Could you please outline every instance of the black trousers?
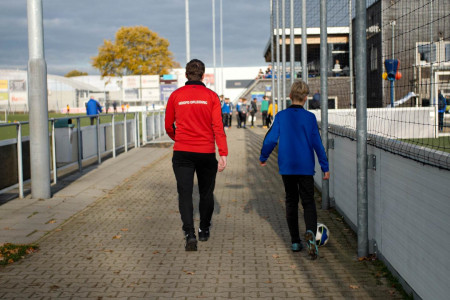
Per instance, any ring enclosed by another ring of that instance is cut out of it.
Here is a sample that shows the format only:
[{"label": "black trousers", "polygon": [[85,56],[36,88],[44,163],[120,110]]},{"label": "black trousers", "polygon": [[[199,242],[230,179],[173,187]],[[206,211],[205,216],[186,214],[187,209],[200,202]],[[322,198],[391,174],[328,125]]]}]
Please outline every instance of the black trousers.
[{"label": "black trousers", "polygon": [[267,126],[267,111],[262,111],[262,126]]},{"label": "black trousers", "polygon": [[183,225],[182,228],[185,232],[195,232],[193,216],[193,196],[192,198],[194,179],[194,173],[198,174],[197,175],[200,198],[199,206],[200,218],[200,228],[205,229],[209,228],[211,224],[211,220],[214,209],[214,198],[213,194],[215,186],[215,182],[218,166],[218,162],[215,157],[215,153],[198,153],[179,151],[174,151],[172,161],[174,173],[176,178],[179,204],[179,209]]},{"label": "black trousers", "polygon": [[306,230],[311,230],[315,235],[317,228],[317,216],[316,207],[314,199],[314,180],[312,175],[282,175],[284,185],[286,194],[286,217],[292,243],[296,243],[300,242],[299,228],[298,223],[298,209],[299,197],[301,198],[304,211],[304,219],[306,227]]},{"label": "black trousers", "polygon": [[222,114],[223,126],[226,127],[227,127],[229,123],[228,117],[229,119],[229,115],[228,113],[224,113]]}]

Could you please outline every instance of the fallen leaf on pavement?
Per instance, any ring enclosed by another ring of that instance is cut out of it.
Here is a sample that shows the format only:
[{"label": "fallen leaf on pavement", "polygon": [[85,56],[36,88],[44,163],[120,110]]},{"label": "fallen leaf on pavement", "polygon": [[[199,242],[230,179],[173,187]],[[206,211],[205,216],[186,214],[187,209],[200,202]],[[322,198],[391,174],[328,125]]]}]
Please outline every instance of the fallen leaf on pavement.
[{"label": "fallen leaf on pavement", "polygon": [[360,287],[356,285],[350,285],[349,287],[352,289],[357,289]]},{"label": "fallen leaf on pavement", "polygon": [[271,256],[275,259],[279,258],[279,255],[275,254],[274,254]]},{"label": "fallen leaf on pavement", "polygon": [[128,231],[128,228],[124,228],[122,229],[120,230],[124,232]]},{"label": "fallen leaf on pavement", "polygon": [[156,249],[153,253],[153,254],[157,254],[161,252],[157,251]]},{"label": "fallen leaf on pavement", "polygon": [[115,237],[114,235],[112,239],[120,239],[121,237],[121,235],[115,235]]},{"label": "fallen leaf on pavement", "polygon": [[296,266],[295,265],[291,265],[290,268],[292,269],[296,269]]}]

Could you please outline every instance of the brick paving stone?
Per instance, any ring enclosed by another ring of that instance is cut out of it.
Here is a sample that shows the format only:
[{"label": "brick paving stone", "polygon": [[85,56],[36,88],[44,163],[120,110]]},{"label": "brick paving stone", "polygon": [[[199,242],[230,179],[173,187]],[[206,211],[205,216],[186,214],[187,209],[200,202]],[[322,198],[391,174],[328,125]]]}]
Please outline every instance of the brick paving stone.
[{"label": "brick paving stone", "polygon": [[[275,152],[264,169],[258,165],[258,159],[262,140],[266,131],[260,128],[244,130],[233,128],[227,131],[229,146],[228,168],[217,176],[215,194],[215,208],[210,241],[198,243],[198,252],[185,252],[177,201],[176,184],[171,166],[171,152],[160,152],[162,156],[100,197],[93,203],[39,241],[40,251],[30,255],[20,262],[0,269],[0,299],[21,298],[25,296],[49,299],[69,298],[80,299],[227,299],[379,299],[401,299],[383,281],[374,277],[374,267],[369,263],[356,261],[356,237],[332,211],[318,210],[318,219],[330,228],[332,235],[328,244],[320,249],[320,258],[315,261],[309,261],[306,252],[294,253],[290,252],[290,239],[285,219],[284,190],[276,163]],[[198,227],[198,190],[194,189],[195,219]],[[300,229],[305,230],[301,212]]]}]

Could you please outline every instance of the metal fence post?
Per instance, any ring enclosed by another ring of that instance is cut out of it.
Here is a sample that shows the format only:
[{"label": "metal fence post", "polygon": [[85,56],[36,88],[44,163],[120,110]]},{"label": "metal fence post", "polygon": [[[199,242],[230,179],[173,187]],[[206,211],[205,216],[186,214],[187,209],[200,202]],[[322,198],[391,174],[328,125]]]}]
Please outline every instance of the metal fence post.
[{"label": "metal fence post", "polygon": [[295,10],[294,4],[294,0],[290,0],[290,66],[291,70],[290,74],[291,80],[290,85],[292,86],[295,80],[296,75],[295,72],[295,52],[294,23],[294,8]]},{"label": "metal fence post", "polygon": [[51,121],[52,133],[52,156],[53,174],[53,183],[56,184],[57,182],[57,174],[56,155],[56,147],[55,142],[56,144],[55,131],[55,120],[52,119]]},{"label": "metal fence post", "polygon": [[153,112],[151,116],[151,120],[152,128],[151,127],[152,135],[152,140],[154,141],[156,138],[156,126],[155,119],[156,121],[155,112]]},{"label": "metal fence post", "polygon": [[115,114],[113,113],[111,122],[112,130],[112,148],[113,158],[117,157],[116,156],[116,149],[115,132]]},{"label": "metal fence post", "polygon": [[19,194],[19,198],[24,198],[23,177],[23,171],[22,150],[22,130],[20,121],[17,125],[17,156],[18,176]]},{"label": "metal fence post", "polygon": [[280,53],[279,32],[280,26],[279,19],[279,0],[276,0],[276,52],[277,72],[276,71],[277,91],[277,105],[276,105],[274,97],[272,103],[273,103],[273,107],[272,112],[274,117],[278,111],[278,108],[280,108],[281,90],[280,78],[281,74],[280,65]]},{"label": "metal fence post", "polygon": [[356,88],[357,137],[357,225],[358,247],[358,257],[365,257],[368,253],[368,215],[367,180],[367,105],[366,101],[367,97],[367,66],[366,33],[366,0],[356,0],[356,26],[355,30],[356,52],[356,68],[355,72],[356,78],[355,82]]},{"label": "metal fence post", "polygon": [[82,143],[81,126],[81,122],[80,117],[77,117],[77,129],[78,129],[77,133],[78,151],[78,160],[79,170],[81,173],[82,169]]},{"label": "metal fence post", "polygon": [[286,79],[287,75],[286,68],[286,31],[285,33],[286,27],[286,20],[285,14],[286,10],[285,3],[286,0],[282,0],[282,76],[282,98],[279,104],[280,105],[281,103],[281,110],[287,109],[286,108]]},{"label": "metal fence post", "polygon": [[134,134],[135,146],[135,150],[138,146],[138,121],[137,114],[135,111],[133,120],[134,122],[134,131],[133,129]]},{"label": "metal fence post", "polygon": [[101,158],[100,141],[100,117],[101,116],[97,115],[96,120],[96,136],[97,148],[98,164],[101,164]]},{"label": "metal fence post", "polygon": [[148,142],[147,137],[147,112],[142,112],[142,143],[144,146]]},{"label": "metal fence post", "polygon": [[[322,142],[328,157],[328,83],[328,53],[327,30],[327,0],[321,0],[320,5],[320,66],[321,106],[321,134]],[[322,209],[329,209],[329,180],[322,180]]]},{"label": "metal fence post", "polygon": [[124,151],[127,152],[128,150],[127,133],[127,116],[125,112],[124,114],[124,122],[123,120],[124,128]]},{"label": "metal fence post", "polygon": [[[307,57],[307,35],[306,14],[306,0],[302,0],[302,31],[301,41],[302,39],[301,48],[301,61],[302,71],[302,80],[306,83],[308,83],[308,78]],[[305,109],[308,109],[309,107],[308,101],[306,101],[305,105]]]},{"label": "metal fence post", "polygon": [[161,138],[161,112],[159,112],[158,115],[158,138]]}]

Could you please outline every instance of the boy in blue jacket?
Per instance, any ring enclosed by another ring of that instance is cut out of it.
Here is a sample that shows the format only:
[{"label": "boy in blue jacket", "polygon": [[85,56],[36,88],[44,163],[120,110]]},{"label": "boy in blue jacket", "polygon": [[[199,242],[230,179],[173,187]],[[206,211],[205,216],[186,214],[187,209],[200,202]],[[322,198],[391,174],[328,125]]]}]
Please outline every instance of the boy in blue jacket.
[{"label": "boy in blue jacket", "polygon": [[260,160],[261,166],[265,166],[266,162],[274,148],[278,143],[278,158],[279,172],[282,176],[286,194],[286,217],[292,243],[292,251],[297,252],[302,250],[298,224],[298,208],[299,196],[302,201],[306,231],[305,237],[311,259],[317,259],[318,251],[315,241],[315,235],[317,228],[317,215],[314,197],[314,178],[313,180],[315,161],[314,152],[316,153],[319,163],[324,174],[323,179],[328,180],[330,175],[327,157],[321,139],[315,115],[303,108],[309,93],[309,86],[304,81],[297,81],[291,86],[290,98],[293,104],[288,108],[277,113],[272,126],[265,137],[261,151]]}]

